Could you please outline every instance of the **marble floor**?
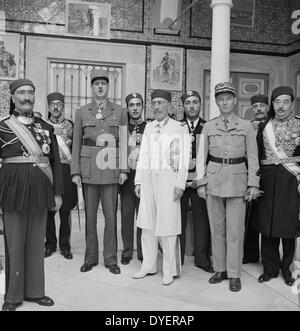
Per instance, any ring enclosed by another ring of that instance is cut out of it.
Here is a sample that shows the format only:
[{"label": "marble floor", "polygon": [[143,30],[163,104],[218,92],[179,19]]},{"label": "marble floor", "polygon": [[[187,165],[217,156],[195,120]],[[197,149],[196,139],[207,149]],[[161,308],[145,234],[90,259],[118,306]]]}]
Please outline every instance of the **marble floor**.
[{"label": "marble floor", "polygon": [[[65,259],[57,252],[45,260],[46,282],[46,294],[55,300],[55,306],[46,308],[34,304],[25,302],[18,310],[29,311],[45,310],[54,311],[82,311],[86,310],[107,311],[221,311],[226,310],[237,311],[241,310],[276,311],[299,311],[299,295],[293,294],[292,289],[284,284],[281,276],[264,284],[258,284],[257,279],[262,269],[261,264],[248,264],[243,266],[242,283],[242,291],[235,293],[228,291],[228,281],[215,285],[211,285],[207,282],[210,275],[194,266],[192,257],[187,256],[183,271],[183,277],[176,279],[171,286],[162,286],[162,277],[161,270],[162,260],[160,255],[159,262],[159,272],[153,276],[138,280],[133,280],[132,275],[139,270],[140,263],[135,256],[132,262],[126,266],[121,265],[121,275],[111,274],[103,265],[103,260],[100,252],[101,259],[98,266],[88,273],[81,273],[79,269],[83,262],[84,248],[84,218],[81,214],[81,232],[79,228],[77,213],[73,211],[72,222],[72,251],[75,259],[69,261]],[[99,247],[102,247],[103,218],[100,212],[98,229],[99,237]],[[3,236],[0,236],[0,259],[4,262]],[[119,256],[121,247],[120,225],[118,223],[118,234]],[[0,280],[0,305],[3,301],[3,285]]]}]

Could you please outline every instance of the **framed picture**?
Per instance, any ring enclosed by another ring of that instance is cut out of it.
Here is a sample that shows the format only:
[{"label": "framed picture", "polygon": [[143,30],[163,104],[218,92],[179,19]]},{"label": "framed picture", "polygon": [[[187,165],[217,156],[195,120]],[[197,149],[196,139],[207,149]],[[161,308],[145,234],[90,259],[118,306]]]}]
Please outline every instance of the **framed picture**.
[{"label": "framed picture", "polygon": [[67,1],[66,6],[66,29],[68,34],[77,35],[88,37],[96,37],[106,39],[110,39],[111,10],[111,6],[112,5],[108,4],[89,2],[71,1]]},{"label": "framed picture", "polygon": [[151,65],[151,89],[162,89],[172,91],[182,91],[182,81],[183,59],[183,48],[173,48],[157,46],[152,46]]},{"label": "framed picture", "polygon": [[13,80],[18,78],[19,64],[19,49],[20,43],[19,34],[4,33],[6,34],[0,34],[0,80]]},{"label": "framed picture", "polygon": [[239,78],[239,97],[245,98],[249,98],[253,95],[261,94],[264,94],[265,88],[264,84],[265,84],[264,80],[265,79],[243,77],[245,78]]},{"label": "framed picture", "polygon": [[255,0],[233,0],[233,6],[231,12],[231,25],[236,26],[250,27],[254,27],[255,11]]}]

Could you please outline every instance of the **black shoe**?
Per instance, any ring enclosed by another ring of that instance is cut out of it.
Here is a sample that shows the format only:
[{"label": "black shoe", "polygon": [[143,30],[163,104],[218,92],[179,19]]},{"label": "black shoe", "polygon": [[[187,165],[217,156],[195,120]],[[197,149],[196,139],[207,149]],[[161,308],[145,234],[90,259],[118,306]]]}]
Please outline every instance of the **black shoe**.
[{"label": "black shoe", "polygon": [[241,283],[240,278],[231,278],[230,280],[229,287],[230,291],[237,292],[241,290]]},{"label": "black shoe", "polygon": [[295,279],[290,275],[286,276],[283,276],[284,280],[284,283],[288,286],[293,286],[293,285],[295,281]]},{"label": "black shoe", "polygon": [[24,298],[24,301],[37,303],[38,305],[45,306],[52,306],[54,305],[54,301],[49,297],[45,296],[41,298],[27,298],[29,297]]},{"label": "black shoe", "polygon": [[212,266],[210,265],[203,267],[198,265],[194,265],[197,267],[205,271],[206,272],[210,273],[214,273],[214,270]]},{"label": "black shoe", "polygon": [[69,260],[73,259],[73,254],[68,250],[63,250],[65,251],[61,251],[61,254],[64,258]]},{"label": "black shoe", "polygon": [[121,264],[126,265],[128,265],[130,263],[131,259],[132,258],[126,257],[122,257],[121,260]]},{"label": "black shoe", "polygon": [[46,249],[44,254],[45,258],[49,257],[54,253],[56,252],[56,249],[50,249],[48,248]]},{"label": "black shoe", "polygon": [[85,263],[81,266],[80,271],[83,272],[87,272],[92,270],[93,268],[93,267],[98,265],[98,263],[91,264],[87,263]]},{"label": "black shoe", "polygon": [[224,280],[228,279],[228,277],[227,272],[216,272],[215,275],[210,278],[209,281],[210,284],[215,284],[220,283]]},{"label": "black shoe", "polygon": [[265,273],[264,273],[258,278],[258,282],[260,283],[267,282],[274,278],[277,278],[277,276],[270,275]]},{"label": "black shoe", "polygon": [[121,272],[120,267],[116,264],[112,265],[105,265],[105,267],[109,269],[110,272],[114,274],[120,274]]},{"label": "black shoe", "polygon": [[16,303],[4,302],[4,304],[2,306],[2,311],[14,311],[23,303]]}]

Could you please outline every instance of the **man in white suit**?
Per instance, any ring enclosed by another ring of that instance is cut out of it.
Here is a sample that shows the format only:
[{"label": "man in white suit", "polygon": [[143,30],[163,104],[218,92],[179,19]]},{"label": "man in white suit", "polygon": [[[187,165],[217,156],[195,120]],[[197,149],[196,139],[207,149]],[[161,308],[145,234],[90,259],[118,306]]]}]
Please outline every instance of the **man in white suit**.
[{"label": "man in white suit", "polygon": [[147,124],[144,133],[137,168],[135,180],[135,191],[140,200],[140,206],[138,216],[137,226],[142,228],[142,239],[143,261],[140,271],[132,277],[136,279],[143,278],[150,274],[156,274],[157,268],[158,242],[162,246],[163,254],[163,285],[170,285],[173,281],[173,276],[181,276],[180,247],[178,235],[181,234],[181,220],[180,199],[184,191],[188,173],[190,146],[190,139],[187,127],[176,121],[171,119],[168,114],[170,109],[171,95],[168,91],[156,90],[151,94],[152,106],[155,120]]}]

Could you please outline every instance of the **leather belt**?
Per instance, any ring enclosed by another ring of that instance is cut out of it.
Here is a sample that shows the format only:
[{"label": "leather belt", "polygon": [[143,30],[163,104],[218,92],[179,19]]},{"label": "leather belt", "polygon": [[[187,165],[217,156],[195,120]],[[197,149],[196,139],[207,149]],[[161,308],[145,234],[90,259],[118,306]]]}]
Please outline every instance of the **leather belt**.
[{"label": "leather belt", "polygon": [[208,160],[213,162],[220,163],[226,166],[229,165],[238,164],[242,163],[246,161],[245,157],[234,158],[224,157],[226,158],[221,158],[215,157],[211,155],[209,155]]},{"label": "leather belt", "polygon": [[300,162],[300,156],[294,156],[296,157],[291,157],[282,159],[278,159],[274,158],[275,159],[264,159],[260,160],[260,164],[263,165],[275,165],[291,163]]},{"label": "leather belt", "polygon": [[17,163],[49,163],[49,158],[44,156],[36,155],[31,155],[27,156],[20,156],[3,158],[2,160],[2,164]]}]

